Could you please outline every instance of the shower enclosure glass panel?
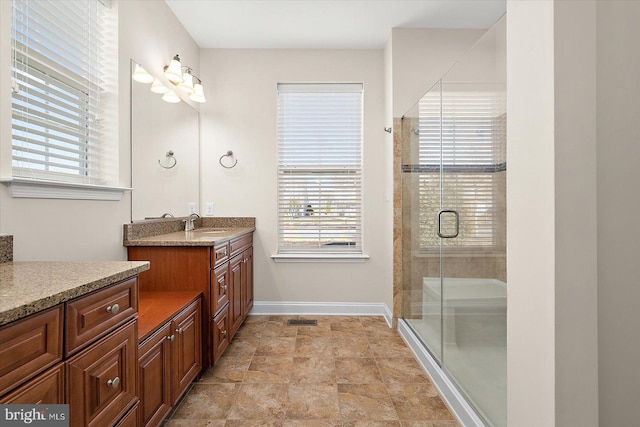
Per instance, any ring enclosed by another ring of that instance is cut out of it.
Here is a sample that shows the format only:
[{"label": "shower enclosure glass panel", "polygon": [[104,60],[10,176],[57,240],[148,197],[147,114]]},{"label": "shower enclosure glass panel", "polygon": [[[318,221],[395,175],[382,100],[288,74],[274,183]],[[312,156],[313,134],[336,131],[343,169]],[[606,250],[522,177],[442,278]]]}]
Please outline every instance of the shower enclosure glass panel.
[{"label": "shower enclosure glass panel", "polygon": [[474,46],[403,118],[403,174],[403,317],[446,373],[489,426],[506,426],[506,112],[505,18],[503,18],[478,41]]}]

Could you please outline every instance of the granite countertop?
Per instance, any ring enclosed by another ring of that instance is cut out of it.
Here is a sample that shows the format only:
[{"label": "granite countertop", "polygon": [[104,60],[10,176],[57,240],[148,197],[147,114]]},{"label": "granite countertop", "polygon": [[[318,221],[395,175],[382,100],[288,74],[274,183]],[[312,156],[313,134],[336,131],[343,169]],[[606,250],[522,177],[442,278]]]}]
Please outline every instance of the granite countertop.
[{"label": "granite countertop", "polygon": [[9,262],[0,264],[0,326],[37,312],[110,285],[140,273],[149,269],[149,262],[143,261],[68,262]]},{"label": "granite countertop", "polygon": [[211,246],[240,236],[255,231],[255,227],[232,227],[230,228],[198,228],[193,231],[180,231],[132,239],[126,239],[123,246]]},{"label": "granite countertop", "polygon": [[196,230],[185,232],[183,218],[175,218],[143,221],[123,225],[123,246],[212,246],[255,231],[255,217],[206,217],[199,218],[195,222]]}]

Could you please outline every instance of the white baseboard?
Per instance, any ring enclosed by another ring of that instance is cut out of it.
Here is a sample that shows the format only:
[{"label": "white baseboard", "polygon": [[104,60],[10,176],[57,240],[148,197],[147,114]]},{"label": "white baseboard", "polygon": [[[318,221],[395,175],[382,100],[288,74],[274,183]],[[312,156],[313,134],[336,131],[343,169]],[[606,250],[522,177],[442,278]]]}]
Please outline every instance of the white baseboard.
[{"label": "white baseboard", "polygon": [[384,311],[383,315],[387,324],[390,327],[388,328],[392,328],[393,320],[393,316],[392,312],[386,304],[384,304]]},{"label": "white baseboard", "polygon": [[252,309],[249,314],[254,315],[341,315],[364,316],[384,316],[386,321],[390,326],[392,316],[388,307],[383,303],[347,303],[325,302],[283,302],[255,301]]},{"label": "white baseboard", "polygon": [[464,398],[434,359],[419,340],[403,319],[398,319],[398,331],[429,376],[433,384],[438,390],[453,414],[456,417],[463,427],[487,427]]}]

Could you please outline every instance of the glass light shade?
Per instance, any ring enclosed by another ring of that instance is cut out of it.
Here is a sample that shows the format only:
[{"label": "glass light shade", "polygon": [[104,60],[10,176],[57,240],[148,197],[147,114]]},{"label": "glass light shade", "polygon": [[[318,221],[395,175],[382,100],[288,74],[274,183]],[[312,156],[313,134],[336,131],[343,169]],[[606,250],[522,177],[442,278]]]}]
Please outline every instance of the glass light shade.
[{"label": "glass light shade", "polygon": [[180,60],[178,54],[170,61],[169,66],[165,67],[164,74],[167,79],[172,82],[177,84],[183,82],[183,78],[182,73]]},{"label": "glass light shade", "polygon": [[206,100],[202,84],[198,83],[196,84],[195,84],[193,93],[189,96],[190,99],[195,102],[202,103],[206,102]]},{"label": "glass light shade", "polygon": [[134,73],[133,71],[132,78],[133,80],[142,83],[149,84],[147,83],[152,83],[154,81],[154,77],[147,71],[141,66],[139,64],[135,64]]},{"label": "glass light shade", "polygon": [[183,75],[183,77],[184,81],[178,85],[178,87],[185,91],[187,94],[191,94],[194,92],[193,77],[190,73],[189,71],[185,71]]},{"label": "glass light shade", "polygon": [[154,79],[150,89],[151,91],[152,92],[160,94],[164,94],[168,92],[170,90],[166,86],[161,83],[158,79]]},{"label": "glass light shade", "polygon": [[177,103],[181,102],[181,100],[179,96],[173,91],[167,91],[162,97],[163,100],[170,103]]}]

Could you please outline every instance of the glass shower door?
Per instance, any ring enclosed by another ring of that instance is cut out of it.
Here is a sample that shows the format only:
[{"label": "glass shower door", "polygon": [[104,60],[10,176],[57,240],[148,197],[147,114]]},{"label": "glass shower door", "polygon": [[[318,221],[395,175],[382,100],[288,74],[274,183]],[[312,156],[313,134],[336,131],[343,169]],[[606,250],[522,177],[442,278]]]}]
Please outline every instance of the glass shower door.
[{"label": "glass shower door", "polygon": [[502,47],[503,38],[500,24],[488,31],[460,61],[442,78],[441,207],[438,233],[441,241],[442,275],[442,366],[488,424],[495,426],[506,426],[506,314],[507,300],[506,277],[506,96]]},{"label": "glass shower door", "polygon": [[506,105],[505,22],[504,17],[479,40],[402,119],[402,195],[403,319],[488,426],[506,427],[506,317],[507,297],[506,274]]}]

